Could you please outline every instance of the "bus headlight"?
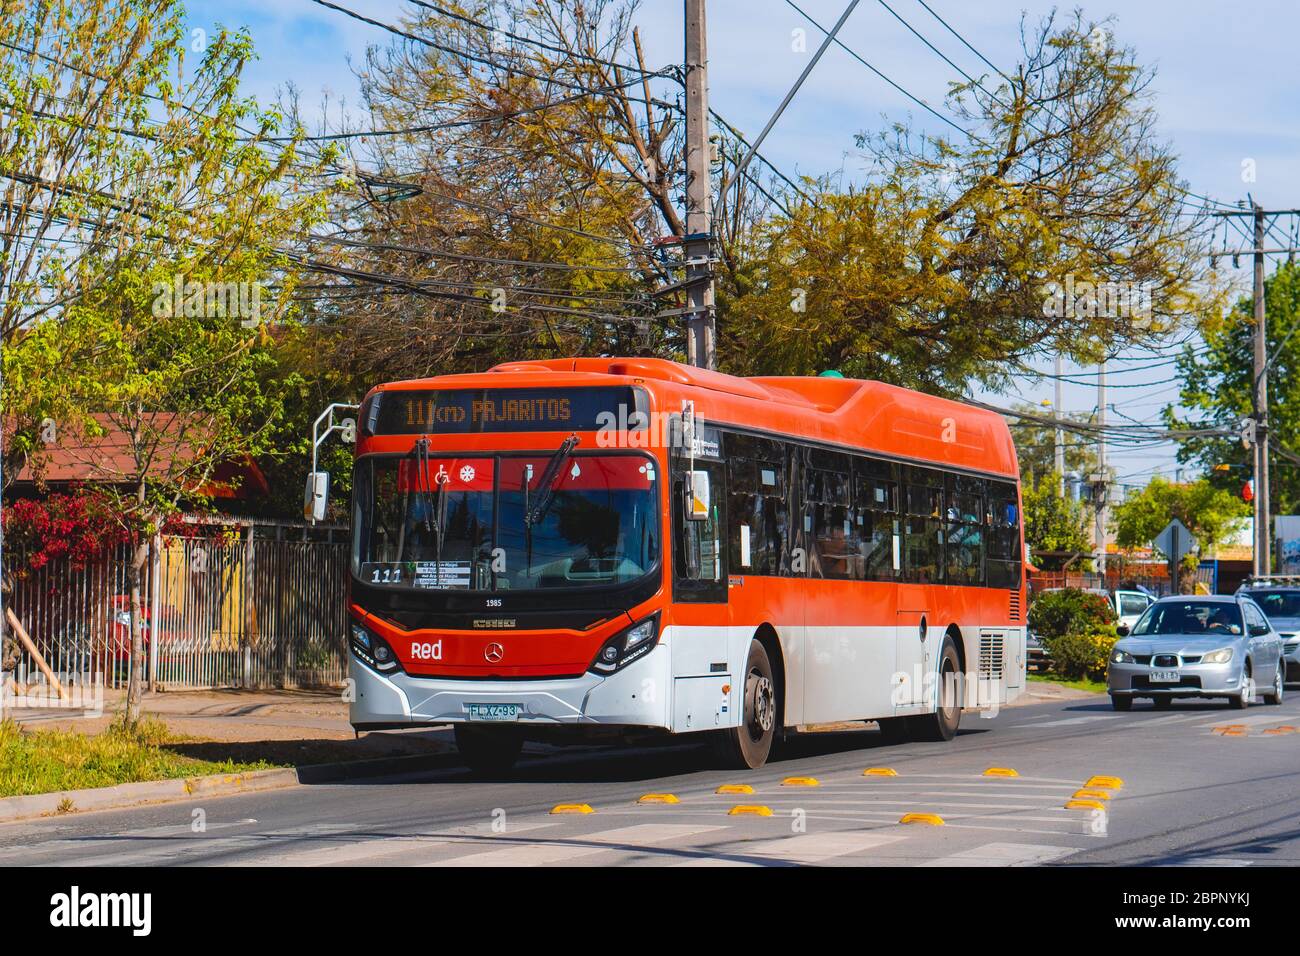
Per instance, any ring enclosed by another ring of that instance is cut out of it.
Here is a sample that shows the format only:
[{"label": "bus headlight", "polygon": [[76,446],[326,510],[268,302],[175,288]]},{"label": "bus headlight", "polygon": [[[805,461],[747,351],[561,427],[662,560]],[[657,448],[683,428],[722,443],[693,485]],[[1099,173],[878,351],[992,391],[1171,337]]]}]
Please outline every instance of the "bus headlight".
[{"label": "bus headlight", "polygon": [[611,674],[649,653],[658,642],[659,634],[659,615],[656,613],[616,634],[605,642],[598,652],[589,670],[599,674]]},{"label": "bus headlight", "polygon": [[351,648],[354,655],[379,672],[390,673],[398,669],[398,663],[396,657],[390,646],[381,638],[370,633],[366,628],[354,623],[350,626]]}]

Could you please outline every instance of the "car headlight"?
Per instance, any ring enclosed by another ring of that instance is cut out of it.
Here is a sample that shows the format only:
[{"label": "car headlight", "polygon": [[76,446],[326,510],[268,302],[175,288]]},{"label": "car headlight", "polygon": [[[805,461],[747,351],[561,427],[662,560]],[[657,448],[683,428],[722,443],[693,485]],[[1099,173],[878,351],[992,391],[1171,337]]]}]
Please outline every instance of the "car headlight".
[{"label": "car headlight", "polygon": [[1217,664],[1226,663],[1232,659],[1233,651],[1231,648],[1222,648],[1203,655],[1202,660],[1203,663]]},{"label": "car headlight", "polygon": [[1129,653],[1121,649],[1115,649],[1110,660],[1114,663],[1134,663],[1134,657]]},{"label": "car headlight", "polygon": [[649,653],[658,642],[659,634],[659,616],[657,613],[612,636],[603,644],[589,668],[590,671],[600,674],[611,674]]}]

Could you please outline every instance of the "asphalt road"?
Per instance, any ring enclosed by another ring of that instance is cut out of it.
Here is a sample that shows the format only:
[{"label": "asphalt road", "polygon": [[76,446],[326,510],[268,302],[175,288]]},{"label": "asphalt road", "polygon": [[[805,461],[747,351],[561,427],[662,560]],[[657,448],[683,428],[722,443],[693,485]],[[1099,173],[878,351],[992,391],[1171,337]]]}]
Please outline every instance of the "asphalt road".
[{"label": "asphalt road", "polygon": [[[757,773],[723,772],[709,768],[708,750],[692,746],[573,749],[556,756],[525,758],[509,782],[478,781],[457,767],[404,777],[316,786],[0,825],[0,865],[204,865],[864,865],[1295,865],[1300,863],[1300,731],[1264,732],[1300,722],[1300,690],[1294,688],[1284,704],[1231,712],[1223,704],[1182,702],[1160,713],[1141,703],[1132,713],[1116,714],[1104,700],[1069,701],[1010,708],[990,720],[968,713],[953,743],[885,745],[874,730],[803,736],[787,744],[776,760]],[[1105,813],[1063,806],[1094,774],[1120,777],[1124,786],[1111,792]],[[944,825],[900,824],[905,813],[937,814]],[[585,802],[594,813],[553,815],[552,806]],[[730,815],[736,805],[767,806],[772,816]],[[642,804],[638,798],[651,793],[675,795],[677,804]],[[722,784],[750,784],[753,795],[717,794]],[[863,776],[867,767],[892,768],[897,776]],[[1014,769],[1017,777],[985,776],[991,767]],[[784,783],[789,777],[814,777],[816,787]],[[1229,724],[1244,728],[1233,736],[1215,730]]]}]

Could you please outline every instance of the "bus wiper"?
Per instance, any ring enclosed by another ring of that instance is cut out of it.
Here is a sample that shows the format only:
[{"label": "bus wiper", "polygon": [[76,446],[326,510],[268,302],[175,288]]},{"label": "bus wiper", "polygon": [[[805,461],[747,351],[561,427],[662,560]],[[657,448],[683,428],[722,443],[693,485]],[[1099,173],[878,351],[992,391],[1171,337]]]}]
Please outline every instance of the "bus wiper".
[{"label": "bus wiper", "polygon": [[577,435],[570,435],[561,445],[549,462],[539,482],[539,495],[532,508],[525,513],[525,525],[529,528],[543,520],[554,497],[553,484],[559,472],[569,460],[575,447],[580,443]]}]

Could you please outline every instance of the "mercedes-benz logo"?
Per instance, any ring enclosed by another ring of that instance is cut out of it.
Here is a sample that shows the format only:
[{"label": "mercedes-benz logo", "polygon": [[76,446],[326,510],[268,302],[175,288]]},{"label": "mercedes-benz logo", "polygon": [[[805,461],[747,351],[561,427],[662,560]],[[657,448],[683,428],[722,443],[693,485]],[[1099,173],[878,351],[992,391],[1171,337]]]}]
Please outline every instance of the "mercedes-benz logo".
[{"label": "mercedes-benz logo", "polygon": [[490,663],[498,663],[504,658],[504,648],[502,644],[494,642],[487,645],[485,649],[484,654],[486,661]]}]

